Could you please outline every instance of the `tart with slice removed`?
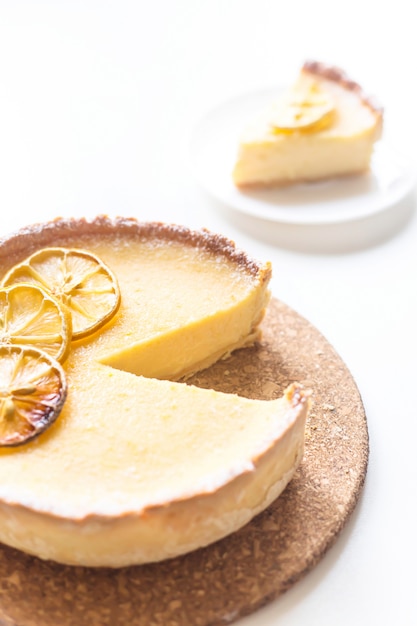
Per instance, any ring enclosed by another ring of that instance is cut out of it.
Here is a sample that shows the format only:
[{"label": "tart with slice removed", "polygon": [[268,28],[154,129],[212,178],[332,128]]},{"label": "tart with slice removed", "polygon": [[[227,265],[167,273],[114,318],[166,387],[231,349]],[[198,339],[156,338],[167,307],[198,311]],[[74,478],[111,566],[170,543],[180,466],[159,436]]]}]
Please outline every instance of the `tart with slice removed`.
[{"label": "tart with slice removed", "polygon": [[0,243],[0,273],[8,283],[12,268],[25,265],[27,259],[50,247],[88,252],[110,269],[121,292],[117,310],[89,335],[73,339],[64,367],[67,384],[67,397],[59,417],[40,436],[17,447],[0,447],[0,541],[42,558],[75,565],[116,567],[162,560],[202,547],[235,531],[270,504],[287,485],[302,458],[308,398],[297,383],[289,387],[282,398],[270,401],[252,400],[184,384],[183,378],[256,341],[268,298],[269,264],[258,264],[224,238],[204,231],[193,232],[181,227],[100,217],[94,220],[60,220],[19,232]]},{"label": "tart with slice removed", "polygon": [[294,85],[284,93],[282,97],[255,116],[243,132],[233,173],[234,184],[239,187],[267,187],[314,181],[363,173],[369,169],[374,145],[381,135],[383,116],[381,108],[371,99],[366,96],[360,86],[339,69],[322,63],[312,61],[305,63]]}]

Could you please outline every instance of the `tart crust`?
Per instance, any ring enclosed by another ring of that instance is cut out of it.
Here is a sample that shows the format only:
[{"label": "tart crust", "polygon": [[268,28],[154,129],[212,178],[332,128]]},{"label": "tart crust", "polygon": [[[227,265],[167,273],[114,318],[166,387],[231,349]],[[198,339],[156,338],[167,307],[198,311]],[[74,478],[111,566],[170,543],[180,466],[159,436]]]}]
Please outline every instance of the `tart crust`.
[{"label": "tart crust", "polygon": [[369,107],[378,119],[376,135],[376,140],[382,135],[383,118],[383,108],[376,98],[366,93],[360,84],[352,79],[343,69],[336,66],[329,65],[322,62],[311,60],[307,60],[303,65],[302,72],[312,74],[339,84],[343,88],[349,90],[357,95],[365,105]]},{"label": "tart crust", "polygon": [[219,234],[213,233],[206,229],[193,230],[181,225],[158,222],[141,222],[134,218],[116,217],[112,218],[104,214],[91,219],[83,218],[57,218],[49,222],[30,225],[8,236],[0,238],[0,263],[7,264],[8,257],[12,256],[16,258],[17,262],[30,254],[32,250],[37,250],[45,246],[59,245],[60,241],[75,237],[108,235],[116,232],[120,235],[135,236],[139,241],[148,240],[155,241],[159,239],[163,241],[172,241],[185,245],[202,248],[214,254],[223,256],[253,275],[257,275],[263,283],[269,282],[272,272],[270,263],[261,265],[242,250],[237,249],[233,241]]}]

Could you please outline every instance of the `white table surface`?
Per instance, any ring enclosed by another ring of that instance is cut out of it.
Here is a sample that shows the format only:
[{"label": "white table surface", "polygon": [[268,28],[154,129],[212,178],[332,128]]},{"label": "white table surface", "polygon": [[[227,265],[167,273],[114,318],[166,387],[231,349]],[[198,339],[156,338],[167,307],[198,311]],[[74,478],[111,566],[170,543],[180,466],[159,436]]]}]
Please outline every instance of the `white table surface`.
[{"label": "white table surface", "polygon": [[416,31],[409,0],[398,0],[394,3],[365,2],[211,0],[101,1],[0,1],[0,231],[2,235],[21,226],[57,216],[115,214],[208,227],[229,236],[254,255],[273,262],[272,293],[310,320],[333,344],[354,375],[366,406],[370,436],[371,454],[366,485],[359,506],[337,542],[318,566],[281,598],[239,623],[243,626],[340,626],[384,624],[417,625],[417,606],[415,598],[416,544],[417,422],[415,405],[417,334],[417,223],[412,195],[393,210],[350,227],[311,231],[309,244],[294,231],[277,231],[266,224],[241,219],[201,189],[192,177],[187,148],[194,122],[211,107],[237,94],[291,81],[304,58],[315,58],[342,66],[385,104],[387,132],[412,158],[417,136],[417,58]]}]

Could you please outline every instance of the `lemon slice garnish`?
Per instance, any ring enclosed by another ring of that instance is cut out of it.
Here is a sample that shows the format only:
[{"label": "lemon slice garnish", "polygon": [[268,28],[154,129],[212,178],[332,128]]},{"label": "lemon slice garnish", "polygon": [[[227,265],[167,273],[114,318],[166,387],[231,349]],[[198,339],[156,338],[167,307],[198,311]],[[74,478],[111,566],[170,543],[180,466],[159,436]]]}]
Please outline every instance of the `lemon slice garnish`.
[{"label": "lemon slice garnish", "polygon": [[116,279],[112,272],[97,256],[84,250],[60,248],[46,248],[36,252],[22,262],[13,267],[6,275],[2,282],[3,286],[19,283],[34,283],[41,286],[70,309],[72,320],[72,333],[73,339],[78,339],[92,333],[102,327],[116,312],[120,303],[120,290]]},{"label": "lemon slice garnish", "polygon": [[72,325],[70,312],[47,292],[34,284],[17,284],[0,289],[0,345],[30,345],[44,351],[58,360],[64,360],[68,353],[72,333],[71,329]]},{"label": "lemon slice garnish", "polygon": [[307,90],[294,90],[287,94],[273,106],[270,116],[270,123],[273,131],[277,133],[281,132],[288,133],[296,131],[307,132],[316,132],[330,126],[334,119],[335,113],[335,104],[332,96],[312,84]]},{"label": "lemon slice garnish", "polygon": [[58,361],[44,352],[30,346],[0,346],[0,446],[16,446],[22,444],[38,435],[51,425],[56,419],[61,411],[67,392],[65,373]]}]

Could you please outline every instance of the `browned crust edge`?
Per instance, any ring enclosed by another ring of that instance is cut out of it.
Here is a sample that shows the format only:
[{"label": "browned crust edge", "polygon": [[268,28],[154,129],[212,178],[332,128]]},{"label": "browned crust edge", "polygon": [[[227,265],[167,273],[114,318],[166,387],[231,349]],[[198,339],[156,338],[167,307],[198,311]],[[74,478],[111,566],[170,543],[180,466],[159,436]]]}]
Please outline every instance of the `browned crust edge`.
[{"label": "browned crust edge", "polygon": [[352,79],[344,70],[339,67],[326,64],[326,63],[313,60],[306,60],[303,65],[301,71],[313,74],[323,78],[337,83],[342,87],[353,92],[378,116],[379,116],[382,123],[383,108],[375,97],[365,93],[361,85]]},{"label": "browned crust edge", "polygon": [[234,263],[249,274],[255,277],[263,284],[269,281],[272,273],[271,264],[267,262],[262,264],[243,251],[237,248],[235,242],[222,235],[216,234],[206,229],[194,230],[184,226],[159,222],[142,222],[133,217],[110,217],[106,215],[99,215],[91,219],[83,218],[64,218],[60,217],[44,223],[36,223],[23,228],[0,239],[0,260],[18,254],[27,256],[28,250],[34,247],[38,249],[43,246],[50,245],[52,240],[56,246],[59,241],[69,236],[98,235],[112,234],[116,229],[119,234],[131,236],[143,241],[150,240],[159,240],[176,242],[205,250],[210,253],[222,256]]}]

